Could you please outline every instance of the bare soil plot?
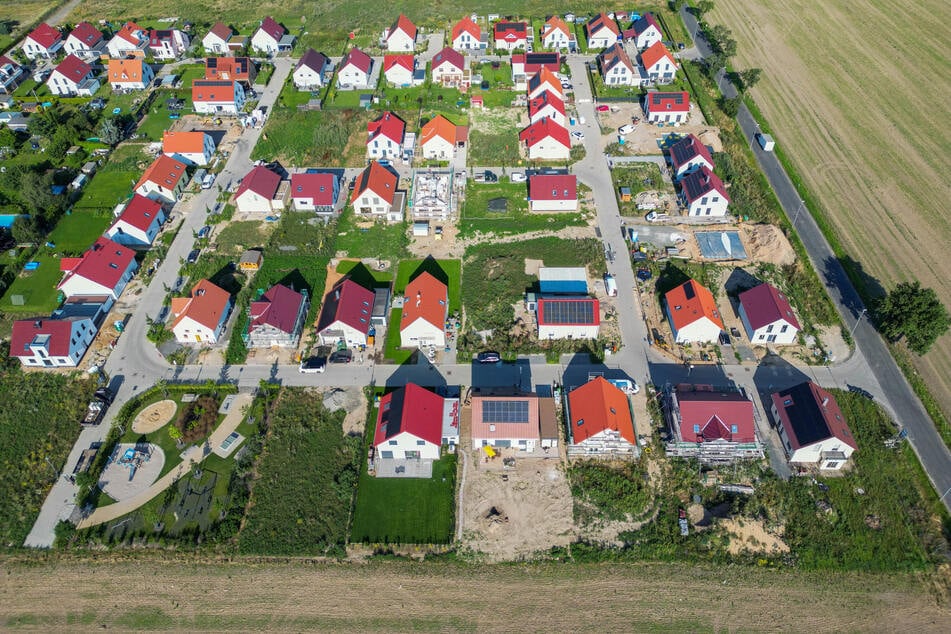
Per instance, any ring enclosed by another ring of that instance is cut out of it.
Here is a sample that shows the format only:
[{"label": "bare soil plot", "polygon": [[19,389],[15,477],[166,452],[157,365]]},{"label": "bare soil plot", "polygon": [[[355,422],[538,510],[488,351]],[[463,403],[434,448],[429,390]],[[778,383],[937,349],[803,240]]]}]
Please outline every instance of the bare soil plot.
[{"label": "bare soil plot", "polygon": [[[944,256],[951,238],[951,219],[945,211],[950,190],[941,157],[947,157],[951,142],[947,104],[951,91],[951,5],[942,0],[929,0],[903,5],[901,11],[880,0],[857,7],[853,1],[833,0],[819,6],[802,0],[739,0],[718,4],[707,20],[730,26],[738,43],[737,68],[761,67],[764,79],[751,91],[780,145],[820,204],[843,245],[868,273],[888,289],[901,280],[916,278],[935,289],[946,305],[951,304],[951,259]],[[915,363],[946,412],[951,412],[951,337],[944,337],[927,356]]]},{"label": "bare soil plot", "polygon": [[166,399],[148,406],[137,415],[132,424],[132,430],[137,433],[147,434],[156,431],[171,421],[177,410],[177,404],[174,400]]}]

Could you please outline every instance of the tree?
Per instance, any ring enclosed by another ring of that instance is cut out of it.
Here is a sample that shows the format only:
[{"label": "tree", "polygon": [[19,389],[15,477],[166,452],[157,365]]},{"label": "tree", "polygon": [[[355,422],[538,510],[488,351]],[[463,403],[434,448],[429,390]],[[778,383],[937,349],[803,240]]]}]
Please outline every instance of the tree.
[{"label": "tree", "polygon": [[751,68],[739,72],[740,83],[742,92],[750,89],[756,85],[761,77],[762,71],[760,68]]},{"label": "tree", "polygon": [[41,234],[37,227],[34,219],[29,216],[19,216],[15,219],[11,229],[11,234],[16,241],[21,244],[30,243],[35,243],[39,242],[41,238]]},{"label": "tree", "polygon": [[711,0],[700,0],[697,4],[695,8],[695,12],[698,19],[715,8],[714,2]]},{"label": "tree", "polygon": [[102,120],[99,129],[99,140],[113,147],[123,140],[123,130],[117,121],[115,116]]},{"label": "tree", "polygon": [[714,52],[705,58],[703,62],[705,71],[708,77],[712,81],[716,81],[717,76],[721,68],[725,67],[725,60],[723,56]]},{"label": "tree", "polygon": [[720,102],[721,108],[726,115],[731,118],[736,117],[738,113],[741,101],[740,97],[729,98],[721,97]]},{"label": "tree", "polygon": [[42,109],[30,116],[27,122],[28,131],[32,134],[38,136],[49,136],[55,131],[59,123],[59,121],[54,109],[53,108]]},{"label": "tree", "polygon": [[909,348],[920,356],[926,354],[937,338],[947,332],[951,323],[951,318],[947,309],[939,300],[934,290],[930,288],[922,288],[919,281],[899,283],[881,302],[877,311],[878,326],[881,333],[892,341],[898,341],[904,338]]},{"label": "tree", "polygon": [[6,147],[11,148],[11,150],[15,149],[19,139],[16,132],[5,126],[0,129],[0,148]]},{"label": "tree", "polygon": [[47,152],[51,159],[58,161],[64,158],[72,143],[71,137],[68,129],[64,127],[60,127],[54,133],[47,147]]}]

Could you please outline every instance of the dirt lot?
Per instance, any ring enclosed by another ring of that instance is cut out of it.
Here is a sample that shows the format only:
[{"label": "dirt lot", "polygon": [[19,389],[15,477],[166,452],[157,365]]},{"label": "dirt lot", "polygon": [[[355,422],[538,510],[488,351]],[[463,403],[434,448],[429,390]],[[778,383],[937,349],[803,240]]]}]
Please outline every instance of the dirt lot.
[{"label": "dirt lot", "polygon": [[603,136],[604,144],[616,143],[618,139],[616,130],[623,125],[632,123],[633,116],[641,119],[634,132],[625,136],[624,155],[662,154],[657,141],[667,135],[673,133],[684,135],[692,133],[698,136],[703,143],[712,147],[716,153],[722,149],[719,137],[719,128],[707,125],[699,108],[693,106],[687,123],[676,127],[661,127],[645,123],[643,110],[639,104],[631,103],[616,103],[617,112],[598,113],[597,116],[602,127],[611,129],[611,133]]},{"label": "dirt lot", "polygon": [[[951,305],[951,259],[943,256],[951,239],[951,221],[945,211],[949,190],[942,160],[951,145],[951,129],[947,124],[947,97],[951,92],[951,75],[948,71],[951,48],[951,5],[943,0],[929,0],[903,5],[900,12],[881,0],[862,4],[860,20],[854,2],[839,0],[823,3],[821,12],[808,2],[781,0],[740,0],[719,4],[705,19],[731,28],[738,45],[736,68],[760,67],[765,72],[752,94],[772,129],[778,145],[785,150],[812,193],[816,195],[847,251],[887,289],[905,279],[919,278],[924,286],[933,287],[946,305]],[[944,336],[926,357],[915,360],[918,368],[947,413],[951,412],[951,337]],[[815,50],[839,52],[815,56]]]}]

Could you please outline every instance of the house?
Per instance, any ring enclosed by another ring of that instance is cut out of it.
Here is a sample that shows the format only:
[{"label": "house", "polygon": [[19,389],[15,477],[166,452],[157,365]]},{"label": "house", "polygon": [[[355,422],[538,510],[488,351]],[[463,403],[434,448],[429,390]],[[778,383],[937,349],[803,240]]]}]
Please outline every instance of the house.
[{"label": "house", "polygon": [[252,59],[248,57],[210,57],[205,59],[205,69],[204,80],[235,81],[240,82],[246,87],[253,85],[257,74],[257,70]]},{"label": "house", "polygon": [[99,331],[92,318],[86,317],[77,317],[68,319],[28,319],[14,321],[10,342],[10,357],[19,359],[23,366],[32,367],[76,367]]},{"label": "house", "polygon": [[97,296],[106,295],[116,300],[139,267],[135,259],[135,251],[119,244],[105,237],[99,237],[92,246],[80,258],[63,258],[60,268],[66,273],[57,288],[65,297],[80,296]]},{"label": "house", "polygon": [[236,115],[242,111],[245,103],[245,91],[240,82],[232,80],[231,81],[195,79],[192,85],[192,96],[194,111],[199,114],[231,114]]},{"label": "house", "polygon": [[446,285],[428,272],[422,272],[407,284],[400,322],[400,345],[405,348],[433,346],[444,347],[446,342],[445,332],[446,320],[448,316],[448,290]]},{"label": "house", "polygon": [[558,339],[597,339],[600,321],[599,300],[585,297],[569,298],[561,298],[545,297],[538,300],[536,316],[539,341]]},{"label": "house", "polygon": [[86,57],[94,56],[98,57],[101,52],[105,47],[105,42],[102,33],[88,22],[80,22],[74,28],[65,40],[64,49],[67,54],[73,54],[81,58]]},{"label": "house", "polygon": [[351,48],[342,59],[338,68],[337,79],[338,88],[347,90],[354,89],[365,89],[369,87],[373,61],[371,57],[357,48]]},{"label": "house", "polygon": [[510,51],[518,49],[525,49],[527,46],[527,40],[528,28],[526,22],[519,22],[499,21],[494,24],[493,35],[494,33],[494,45],[497,50],[506,50]]},{"label": "house", "polygon": [[238,211],[246,213],[261,213],[267,214],[284,209],[284,199],[281,190],[281,176],[263,165],[258,165],[253,168],[242,180],[235,194],[235,204]]},{"label": "house", "polygon": [[174,60],[181,56],[190,46],[190,40],[187,34],[180,30],[176,29],[164,29],[158,30],[154,29],[149,32],[149,49],[153,57],[158,60]]},{"label": "house", "polygon": [[404,87],[413,85],[416,62],[413,54],[393,54],[384,56],[383,65],[383,73],[387,82],[395,86]]},{"label": "house", "polygon": [[127,22],[112,38],[107,45],[107,50],[110,57],[118,59],[124,58],[129,56],[144,57],[149,44],[149,37],[148,32],[133,22]]},{"label": "house", "polygon": [[252,273],[259,271],[263,263],[263,253],[259,250],[246,250],[241,255],[238,262],[238,269],[243,272]]},{"label": "house", "polygon": [[788,297],[772,285],[765,283],[739,294],[739,315],[751,343],[756,344],[770,344],[779,345],[795,343],[801,327],[792,309]]},{"label": "house", "polygon": [[646,94],[644,104],[644,112],[648,123],[668,125],[678,125],[687,121],[690,109],[690,100],[689,95],[686,91],[672,92],[663,92],[653,91]]},{"label": "house", "polygon": [[565,22],[557,16],[551,16],[545,23],[541,30],[541,38],[542,46],[547,49],[564,50],[568,50],[574,48],[574,36],[571,30]]},{"label": "house", "polygon": [[556,121],[547,118],[538,121],[520,132],[519,140],[525,143],[528,151],[528,159],[533,160],[568,160],[570,156],[570,139],[568,130]]},{"label": "house", "polygon": [[317,333],[320,343],[326,345],[335,345],[342,341],[348,345],[366,346],[368,342],[368,334],[371,327],[371,313],[374,300],[374,293],[347,277],[337,283],[324,299],[317,325]]},{"label": "house", "polygon": [[385,42],[387,50],[391,52],[410,52],[414,50],[417,33],[417,28],[402,12],[391,27],[385,31],[383,38]]},{"label": "house", "polygon": [[530,79],[527,84],[528,99],[531,100],[536,98],[545,92],[550,92],[556,95],[564,102],[564,93],[557,75],[553,72],[546,68],[543,68]]},{"label": "house", "polygon": [[531,211],[577,211],[578,207],[577,186],[577,177],[573,174],[534,174],[529,177],[529,198]]},{"label": "house", "polygon": [[666,455],[676,457],[697,458],[704,464],[729,463],[739,459],[754,459],[763,457],[762,447],[756,436],[753,401],[738,391],[715,389],[711,386],[687,385],[682,384],[670,389],[665,396],[664,414],[672,436],[666,447]]},{"label": "house", "polygon": [[253,50],[258,53],[268,55],[273,55],[279,52],[286,52],[291,50],[295,39],[293,35],[288,34],[284,27],[268,16],[263,20],[258,28],[252,35],[250,45]]},{"label": "house", "polygon": [[556,75],[560,71],[561,61],[561,54],[557,52],[533,52],[522,54],[513,54],[511,58],[511,72],[515,90],[527,90],[528,82],[544,69]]},{"label": "house", "polygon": [[142,58],[110,59],[107,69],[107,77],[112,90],[143,90],[148,88],[154,78],[154,70]]},{"label": "house", "polygon": [[568,407],[565,414],[568,430],[568,455],[584,457],[637,458],[639,454],[634,427],[634,421],[628,397],[623,391],[599,375],[580,387],[572,388],[567,397]]},{"label": "house", "polygon": [[603,82],[608,86],[635,86],[640,85],[641,75],[639,71],[634,65],[621,43],[615,43],[602,52],[597,58]]},{"label": "house", "polygon": [[13,93],[27,74],[19,63],[6,56],[0,55],[0,94],[9,94]]},{"label": "house", "polygon": [[555,122],[562,126],[566,126],[567,122],[566,112],[564,102],[556,93],[547,91],[529,101],[528,108],[530,122],[535,123],[547,119]]},{"label": "house", "polygon": [[91,96],[98,91],[100,84],[90,66],[74,55],[68,55],[52,72],[46,84],[54,95],[70,97],[71,96]]},{"label": "house", "polygon": [[333,213],[337,202],[340,186],[340,178],[332,172],[307,171],[303,173],[296,173],[291,176],[290,187],[290,194],[294,209],[298,211],[312,211],[317,213],[328,214]]},{"label": "house", "polygon": [[724,327],[713,294],[706,288],[694,280],[689,280],[666,293],[664,301],[665,312],[673,334],[676,344],[699,343],[716,343]]},{"label": "house", "polygon": [[282,347],[297,348],[309,307],[306,296],[282,284],[276,284],[269,289],[257,300],[251,302],[249,315],[248,346],[254,348]]},{"label": "house", "polygon": [[645,50],[654,44],[663,40],[663,35],[659,24],[652,13],[646,13],[637,20],[633,22],[630,29],[624,33],[625,39],[633,39],[636,50]]},{"label": "house", "polygon": [[513,448],[521,452],[534,452],[540,443],[540,422],[539,397],[535,395],[517,395],[513,396],[471,396],[471,432],[473,449],[489,446],[496,448]]},{"label": "house", "polygon": [[816,468],[824,470],[840,470],[858,446],[834,397],[828,392],[812,382],[805,382],[771,394],[771,413],[779,431],[779,436],[788,457],[790,464],[802,468]]},{"label": "house", "polygon": [[390,222],[397,222],[403,219],[401,204],[401,197],[397,196],[398,175],[373,161],[357,178],[350,201],[353,206],[355,213],[379,217],[384,217]]},{"label": "house", "polygon": [[641,65],[644,70],[644,75],[652,82],[656,84],[668,84],[675,80],[678,66],[673,56],[662,42],[656,42],[640,54]]},{"label": "house", "polygon": [[135,193],[132,198],[119,214],[114,222],[105,233],[106,237],[119,244],[135,248],[147,248],[152,244],[166,218],[165,212],[160,203]]},{"label": "house", "polygon": [[406,123],[392,112],[385,111],[381,116],[367,124],[368,138],[366,144],[368,159],[398,158],[402,153]]},{"label": "house", "polygon": [[325,86],[325,74],[332,69],[332,61],[325,55],[310,48],[303,55],[296,66],[293,72],[293,79],[295,87],[299,90],[314,90]]},{"label": "house", "polygon": [[187,184],[186,173],[186,163],[165,155],[161,155],[156,158],[136,184],[135,191],[143,196],[160,202],[173,204],[178,201]]},{"label": "house", "polygon": [[202,44],[206,54],[227,54],[230,52],[229,43],[230,38],[235,34],[230,27],[219,21],[212,27],[202,40]]},{"label": "house", "polygon": [[23,42],[22,49],[27,58],[31,60],[40,59],[50,59],[56,56],[59,51],[63,48],[64,44],[62,33],[57,29],[43,22],[27,35]]},{"label": "house", "polygon": [[585,24],[585,32],[589,49],[598,50],[606,48],[618,42],[621,34],[616,22],[604,12],[602,12],[594,17]]},{"label": "house", "polygon": [[679,179],[688,173],[696,170],[704,166],[709,170],[713,170],[714,166],[712,156],[708,148],[693,134],[689,134],[670,146],[669,152],[671,167],[675,179]]},{"label": "house", "polygon": [[189,165],[202,166],[208,165],[211,161],[215,151],[215,145],[214,140],[210,134],[200,131],[178,132],[164,131],[163,136],[163,153]]},{"label": "house", "polygon": [[414,383],[408,383],[403,387],[384,395],[380,400],[373,442],[375,457],[379,460],[397,460],[434,461],[439,459],[442,444],[455,445],[458,441],[459,399],[446,399]]},{"label": "house", "polygon": [[487,43],[480,27],[467,15],[459,21],[453,28],[451,34],[451,42],[452,48],[461,51],[484,50]]},{"label": "house", "polygon": [[437,115],[422,126],[420,146],[421,144],[423,159],[452,161],[456,145],[459,141],[459,127],[441,115]]},{"label": "house", "polygon": [[466,66],[464,55],[449,47],[445,47],[434,56],[431,62],[432,82],[447,87],[454,87],[463,90],[467,90],[471,82],[471,75]]},{"label": "house", "polygon": [[680,194],[681,200],[687,208],[689,216],[725,216],[728,210],[730,199],[720,178],[707,168],[703,166],[698,169],[685,175],[680,181],[681,190]]},{"label": "house", "polygon": [[543,267],[538,268],[539,291],[546,296],[555,295],[587,295],[588,291],[587,282],[587,273],[585,267]]},{"label": "house", "polygon": [[179,343],[195,343],[214,344],[219,342],[234,303],[229,293],[206,279],[202,279],[192,287],[189,297],[172,297],[170,311],[173,318],[171,329]]}]

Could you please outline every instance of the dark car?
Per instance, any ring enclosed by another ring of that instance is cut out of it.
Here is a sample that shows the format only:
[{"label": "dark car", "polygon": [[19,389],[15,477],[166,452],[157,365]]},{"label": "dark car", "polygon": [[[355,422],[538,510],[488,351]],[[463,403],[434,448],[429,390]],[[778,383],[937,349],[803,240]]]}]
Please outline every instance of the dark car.
[{"label": "dark car", "polygon": [[194,264],[198,258],[200,253],[200,249],[193,249],[188,255],[186,260],[188,264]]},{"label": "dark car", "polygon": [[210,225],[206,225],[201,228],[197,234],[198,239],[199,238],[204,238],[208,236],[211,230],[211,226]]},{"label": "dark car", "polygon": [[325,372],[327,361],[326,357],[311,357],[302,362],[299,369],[300,373],[321,373]]},{"label": "dark car", "polygon": [[90,109],[97,109],[102,110],[105,106],[105,100],[101,98],[94,98],[89,104]]},{"label": "dark car", "polygon": [[94,394],[95,399],[107,404],[112,404],[114,397],[113,391],[106,387],[104,387],[96,390]]},{"label": "dark car", "polygon": [[353,355],[352,351],[348,350],[340,350],[331,354],[329,360],[330,363],[351,363]]},{"label": "dark car", "polygon": [[488,81],[487,80],[483,80],[480,85],[481,90],[488,90],[490,85]]},{"label": "dark car", "polygon": [[494,363],[498,363],[501,361],[501,357],[499,353],[494,351],[485,351],[477,354],[477,362],[485,364]]},{"label": "dark car", "polygon": [[498,183],[498,177],[493,171],[486,170],[484,173],[484,181],[487,183]]}]

